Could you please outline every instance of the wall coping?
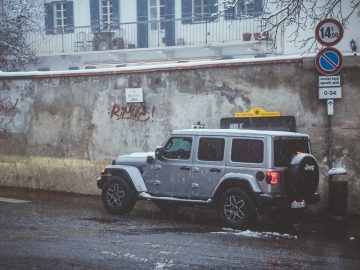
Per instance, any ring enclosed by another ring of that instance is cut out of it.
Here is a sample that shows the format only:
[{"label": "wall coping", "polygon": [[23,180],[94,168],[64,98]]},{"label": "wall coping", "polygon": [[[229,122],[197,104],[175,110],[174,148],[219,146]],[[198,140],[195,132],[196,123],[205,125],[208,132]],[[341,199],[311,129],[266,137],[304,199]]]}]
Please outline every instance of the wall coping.
[{"label": "wall coping", "polygon": [[[171,63],[164,62],[156,64],[132,66],[128,66],[115,68],[87,69],[81,70],[48,71],[13,72],[0,72],[0,79],[30,79],[37,78],[41,79],[48,78],[73,77],[95,76],[110,75],[118,75],[136,73],[143,73],[165,71],[188,70],[206,68],[218,68],[239,66],[252,65],[286,64],[287,63],[308,63],[307,66],[315,68],[313,64],[315,54],[304,56],[299,55],[285,56],[279,56],[259,58],[230,59],[226,60],[213,60],[195,61]],[[352,57],[348,63],[352,62],[351,66],[359,66],[360,61]],[[345,58],[354,54],[344,54]]]}]

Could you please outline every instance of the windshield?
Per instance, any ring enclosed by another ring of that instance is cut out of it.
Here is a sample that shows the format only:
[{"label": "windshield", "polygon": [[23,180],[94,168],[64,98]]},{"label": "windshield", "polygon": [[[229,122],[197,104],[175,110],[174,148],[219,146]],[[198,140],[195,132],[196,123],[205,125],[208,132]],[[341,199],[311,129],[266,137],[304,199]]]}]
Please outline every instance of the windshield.
[{"label": "windshield", "polygon": [[274,141],[274,166],[277,167],[288,167],[290,164],[292,157],[300,153],[310,153],[309,144],[309,140],[305,137],[301,137],[303,138],[276,138]]}]

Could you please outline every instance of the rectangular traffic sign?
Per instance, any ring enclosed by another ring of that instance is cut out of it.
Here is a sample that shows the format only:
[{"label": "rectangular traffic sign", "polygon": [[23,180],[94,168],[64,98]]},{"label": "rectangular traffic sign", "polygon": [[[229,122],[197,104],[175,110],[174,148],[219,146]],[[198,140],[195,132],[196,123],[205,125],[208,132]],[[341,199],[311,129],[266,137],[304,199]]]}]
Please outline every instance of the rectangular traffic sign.
[{"label": "rectangular traffic sign", "polygon": [[327,102],[327,107],[328,115],[334,115],[334,100],[332,99],[328,99]]},{"label": "rectangular traffic sign", "polygon": [[319,87],[340,87],[341,85],[341,83],[340,76],[319,76]]},{"label": "rectangular traffic sign", "polygon": [[342,94],[341,87],[326,87],[324,88],[319,88],[319,99],[338,99],[342,98]]}]

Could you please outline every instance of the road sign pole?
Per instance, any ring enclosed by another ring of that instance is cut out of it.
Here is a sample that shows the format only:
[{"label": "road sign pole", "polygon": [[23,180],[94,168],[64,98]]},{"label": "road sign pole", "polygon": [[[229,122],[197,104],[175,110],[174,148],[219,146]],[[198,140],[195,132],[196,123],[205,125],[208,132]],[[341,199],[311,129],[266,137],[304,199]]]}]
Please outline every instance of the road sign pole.
[{"label": "road sign pole", "polygon": [[332,115],[328,115],[328,152],[328,167],[329,169],[332,168]]}]

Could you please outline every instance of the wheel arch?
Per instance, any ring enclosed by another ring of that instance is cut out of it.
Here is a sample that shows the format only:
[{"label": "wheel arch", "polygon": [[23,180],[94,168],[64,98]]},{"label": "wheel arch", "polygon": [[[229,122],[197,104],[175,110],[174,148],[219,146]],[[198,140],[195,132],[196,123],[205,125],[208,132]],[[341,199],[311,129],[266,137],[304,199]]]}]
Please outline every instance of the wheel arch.
[{"label": "wheel arch", "polygon": [[145,183],[139,170],[139,169],[133,166],[115,165],[109,165],[105,167],[107,168],[112,176],[117,176],[124,177],[127,182],[138,192],[147,192],[147,189]]},{"label": "wheel arch", "polygon": [[240,177],[239,178],[233,177],[231,178],[227,178],[221,181],[218,185],[212,197],[216,202],[217,200],[225,190],[233,187],[237,187],[242,189],[243,190],[251,197],[253,201],[255,200],[254,195],[254,193],[259,192],[257,189],[255,190],[248,179]]}]

